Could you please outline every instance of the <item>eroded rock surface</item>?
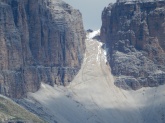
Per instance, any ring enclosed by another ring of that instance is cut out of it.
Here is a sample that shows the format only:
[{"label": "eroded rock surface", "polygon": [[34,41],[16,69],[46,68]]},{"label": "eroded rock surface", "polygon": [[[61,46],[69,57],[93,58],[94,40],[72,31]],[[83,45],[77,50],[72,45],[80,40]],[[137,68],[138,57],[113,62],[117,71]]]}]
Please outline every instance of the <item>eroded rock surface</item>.
[{"label": "eroded rock surface", "polygon": [[108,60],[110,65],[112,69],[112,73],[116,76],[115,84],[119,87],[126,89],[132,89],[136,90],[142,87],[154,87],[165,83],[165,1],[161,0],[153,1],[145,0],[143,1],[139,0],[131,1],[123,0],[119,0],[114,4],[109,4],[109,6],[105,8],[102,14],[102,22],[103,20],[101,31],[101,37],[102,41],[106,44],[107,48],[109,48],[108,55]]},{"label": "eroded rock surface", "polygon": [[83,28],[82,19],[81,13],[77,10],[74,9],[69,5],[65,3],[60,0],[0,0],[0,93],[7,96],[12,97],[18,98],[26,96],[27,91],[33,92],[37,91],[40,87],[41,82],[47,83],[53,86],[55,84],[62,84],[66,85],[70,82],[80,69],[83,56],[85,48],[84,42],[85,38],[85,33]]}]

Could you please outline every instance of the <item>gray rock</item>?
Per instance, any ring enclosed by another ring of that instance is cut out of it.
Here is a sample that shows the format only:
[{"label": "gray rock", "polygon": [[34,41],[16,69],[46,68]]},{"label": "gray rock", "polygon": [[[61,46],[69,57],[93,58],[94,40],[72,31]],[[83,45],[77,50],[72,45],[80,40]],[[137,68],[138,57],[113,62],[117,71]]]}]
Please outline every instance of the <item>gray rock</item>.
[{"label": "gray rock", "polygon": [[85,46],[84,42],[85,38],[85,32],[83,28],[82,17],[79,11],[74,9],[69,5],[65,3],[60,0],[1,0],[0,3],[0,69],[0,93],[7,96],[17,98],[25,97],[27,92],[36,92],[40,87],[41,82],[47,83],[51,85],[58,84],[66,85],[72,80],[79,70],[83,59],[83,55],[85,50]]},{"label": "gray rock", "polygon": [[[138,0],[133,1],[123,0],[118,0],[115,4],[111,4],[103,10],[102,17],[101,39],[106,45],[108,49],[108,60],[110,65],[112,69],[112,73],[117,77],[116,82],[117,86],[125,89],[129,87],[136,90],[142,87],[153,87],[158,86],[164,84],[165,78],[164,79],[165,65],[165,34],[164,36],[165,28],[165,1],[159,0],[155,1],[151,1],[145,0],[144,1]],[[123,80],[122,76],[125,76]],[[131,75],[132,79],[129,79]]]}]

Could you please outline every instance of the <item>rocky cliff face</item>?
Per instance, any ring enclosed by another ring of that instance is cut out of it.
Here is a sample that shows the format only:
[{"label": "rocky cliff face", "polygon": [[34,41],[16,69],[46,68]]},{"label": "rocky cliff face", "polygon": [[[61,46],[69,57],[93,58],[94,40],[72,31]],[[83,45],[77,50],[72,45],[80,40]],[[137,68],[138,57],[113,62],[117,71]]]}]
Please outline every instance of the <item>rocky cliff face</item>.
[{"label": "rocky cliff face", "polygon": [[84,41],[85,39],[85,35],[82,22],[81,15],[79,11],[74,9],[70,6],[60,0],[0,0],[0,93],[7,96],[11,97],[18,98],[25,96],[28,91],[33,92],[37,91],[40,87],[41,82],[44,82],[53,86],[55,84],[63,84],[65,85],[70,82],[80,69],[84,51],[85,49]]},{"label": "rocky cliff face", "polygon": [[108,49],[108,60],[112,69],[112,73],[116,76],[115,84],[119,87],[126,89],[130,89],[131,88],[136,90],[142,87],[152,87],[160,85],[165,83],[165,0],[151,1],[132,1],[118,0],[115,4],[111,4],[106,8],[104,10],[102,14],[102,22],[103,20],[101,31],[101,39],[106,45]]}]

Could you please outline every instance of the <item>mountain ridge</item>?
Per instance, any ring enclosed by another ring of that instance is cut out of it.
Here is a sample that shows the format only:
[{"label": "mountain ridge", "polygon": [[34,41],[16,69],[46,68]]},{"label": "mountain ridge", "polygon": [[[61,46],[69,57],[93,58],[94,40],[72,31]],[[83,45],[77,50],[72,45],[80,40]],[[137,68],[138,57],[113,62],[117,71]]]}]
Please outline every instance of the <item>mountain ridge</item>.
[{"label": "mountain ridge", "polygon": [[113,76],[116,76],[116,80],[115,84],[119,87],[125,89],[132,89],[136,90],[143,87],[153,87],[161,85],[165,83],[165,71],[164,67],[165,61],[164,56],[165,58],[164,29],[165,1],[146,2],[144,1],[141,3],[126,4],[120,1],[114,4],[109,4],[109,6],[103,10],[102,17],[101,39],[106,45],[109,50],[108,53],[108,61],[112,69]]}]

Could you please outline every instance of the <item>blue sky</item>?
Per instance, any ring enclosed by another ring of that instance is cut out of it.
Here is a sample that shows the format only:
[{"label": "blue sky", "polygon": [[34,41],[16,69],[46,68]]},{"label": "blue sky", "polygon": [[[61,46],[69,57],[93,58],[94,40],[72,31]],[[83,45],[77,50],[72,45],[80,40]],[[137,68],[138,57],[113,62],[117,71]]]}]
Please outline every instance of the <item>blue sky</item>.
[{"label": "blue sky", "polygon": [[62,0],[66,2],[75,8],[80,10],[83,16],[83,20],[85,29],[88,30],[86,29],[91,29],[95,30],[100,29],[101,25],[101,15],[102,11],[104,8],[104,7],[108,6],[109,3],[113,3],[117,0]]}]

